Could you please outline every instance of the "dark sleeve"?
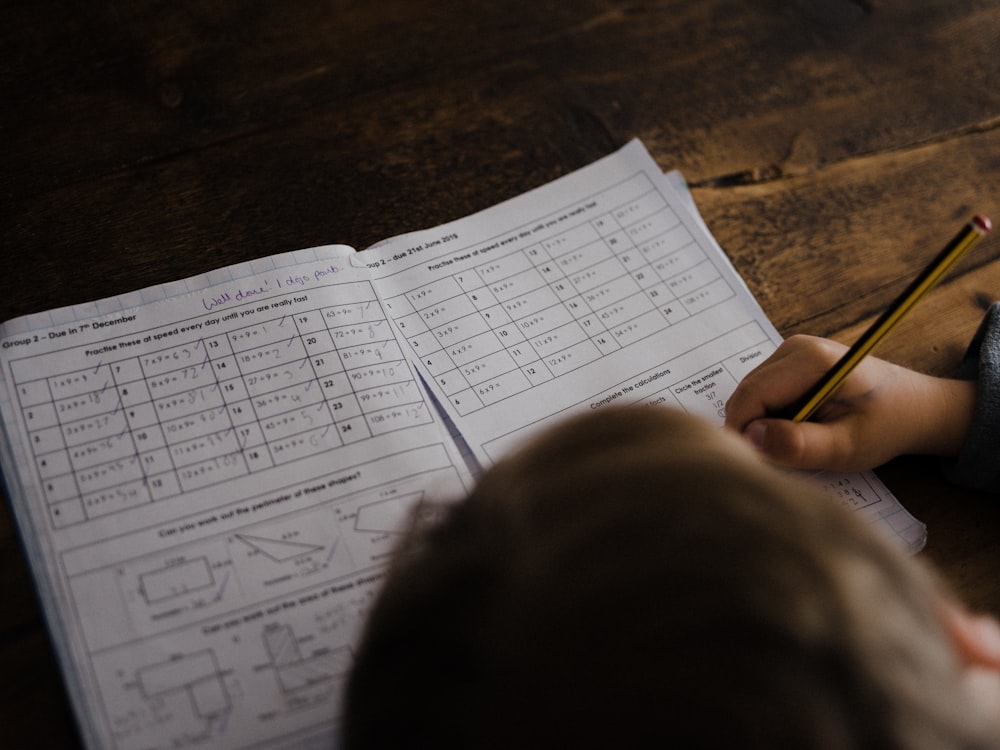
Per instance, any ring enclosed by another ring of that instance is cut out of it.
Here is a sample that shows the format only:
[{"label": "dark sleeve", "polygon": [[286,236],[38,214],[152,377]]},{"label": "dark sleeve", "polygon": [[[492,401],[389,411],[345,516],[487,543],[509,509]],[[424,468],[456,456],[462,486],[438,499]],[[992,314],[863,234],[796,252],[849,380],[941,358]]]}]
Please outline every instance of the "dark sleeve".
[{"label": "dark sleeve", "polygon": [[989,309],[970,345],[963,362],[961,376],[977,379],[976,411],[969,435],[958,457],[948,465],[947,470],[952,481],[971,488],[1000,494],[1000,303],[994,303]]}]

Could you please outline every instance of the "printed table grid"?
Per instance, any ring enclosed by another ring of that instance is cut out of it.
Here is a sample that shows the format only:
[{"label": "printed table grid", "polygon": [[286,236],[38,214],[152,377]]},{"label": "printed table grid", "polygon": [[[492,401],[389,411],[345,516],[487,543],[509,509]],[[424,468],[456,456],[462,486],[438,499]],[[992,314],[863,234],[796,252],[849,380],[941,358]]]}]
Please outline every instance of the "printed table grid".
[{"label": "printed table grid", "polygon": [[432,417],[369,283],[350,286],[357,294],[345,303],[287,315],[131,356],[102,362],[85,368],[15,383],[54,528],[80,523],[195,490],[389,432],[432,422]]},{"label": "printed table grid", "polygon": [[526,248],[499,256],[390,300],[398,326],[457,412],[464,416],[577,369],[733,297],[735,293],[658,191],[645,189],[608,212],[573,225]]}]

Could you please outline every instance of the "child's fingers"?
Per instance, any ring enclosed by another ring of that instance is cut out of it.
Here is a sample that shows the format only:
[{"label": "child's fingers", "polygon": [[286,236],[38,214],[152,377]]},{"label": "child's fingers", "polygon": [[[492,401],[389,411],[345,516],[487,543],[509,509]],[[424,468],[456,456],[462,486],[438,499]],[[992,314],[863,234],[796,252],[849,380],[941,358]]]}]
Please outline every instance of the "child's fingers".
[{"label": "child's fingers", "polygon": [[797,423],[781,419],[760,419],[751,422],[743,433],[768,459],[775,463],[791,468],[806,470],[827,469],[854,470],[854,458],[849,449],[849,442],[844,441],[841,428],[811,422]]}]

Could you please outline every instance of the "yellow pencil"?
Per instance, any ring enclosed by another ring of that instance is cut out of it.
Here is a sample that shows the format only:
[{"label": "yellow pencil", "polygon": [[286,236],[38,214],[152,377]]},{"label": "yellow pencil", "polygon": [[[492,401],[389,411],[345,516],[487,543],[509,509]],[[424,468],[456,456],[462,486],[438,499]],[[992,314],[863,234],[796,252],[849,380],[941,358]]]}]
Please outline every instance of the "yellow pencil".
[{"label": "yellow pencil", "polygon": [[958,233],[905,290],[865,332],[845,354],[795,405],[784,412],[795,422],[807,421],[836,390],[859,363],[881,340],[980,238],[991,229],[990,219],[978,214],[962,228]]}]

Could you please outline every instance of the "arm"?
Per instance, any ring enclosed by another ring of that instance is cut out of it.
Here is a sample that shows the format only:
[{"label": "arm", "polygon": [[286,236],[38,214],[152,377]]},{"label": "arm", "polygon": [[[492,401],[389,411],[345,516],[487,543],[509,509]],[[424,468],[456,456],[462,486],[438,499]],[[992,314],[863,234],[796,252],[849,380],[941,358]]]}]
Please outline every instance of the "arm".
[{"label": "arm", "polygon": [[976,399],[976,384],[971,381],[936,378],[871,357],[864,359],[810,422],[798,423],[767,416],[800,398],[847,350],[837,342],[809,336],[792,336],[776,352],[743,380],[727,404],[726,425],[742,433],[774,462],[794,468],[851,471],[871,468],[901,454],[958,455],[972,422]]}]

